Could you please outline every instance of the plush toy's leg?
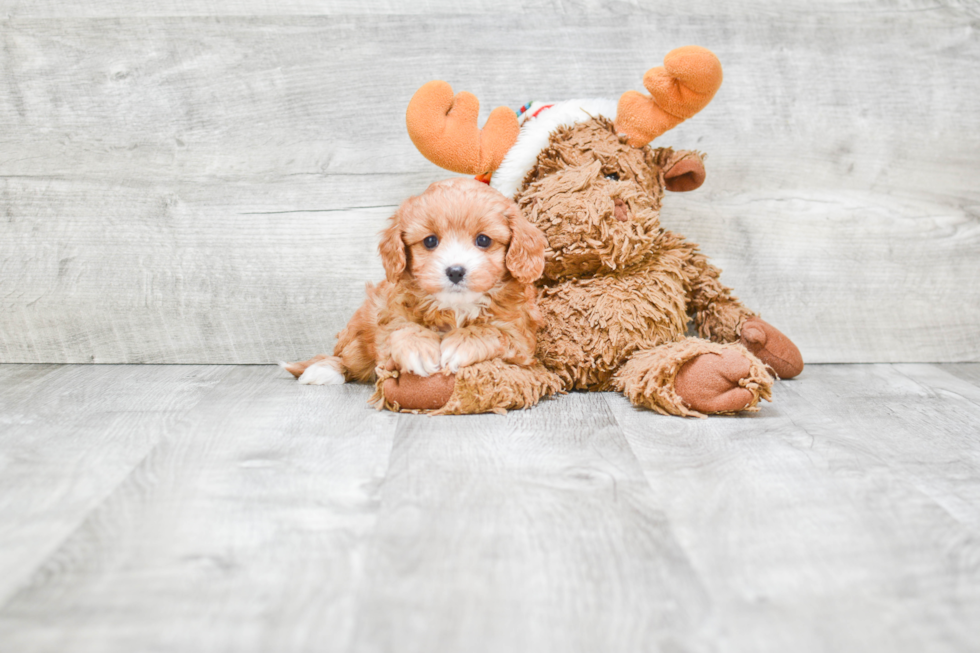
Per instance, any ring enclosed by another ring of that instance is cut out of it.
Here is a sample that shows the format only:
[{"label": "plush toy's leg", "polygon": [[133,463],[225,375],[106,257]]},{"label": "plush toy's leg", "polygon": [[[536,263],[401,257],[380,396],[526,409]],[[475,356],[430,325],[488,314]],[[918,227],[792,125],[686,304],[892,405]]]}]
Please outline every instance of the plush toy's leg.
[{"label": "plush toy's leg", "polygon": [[425,377],[385,370],[377,370],[376,390],[370,401],[377,407],[402,412],[428,412],[432,414],[469,414],[490,412],[501,413],[509,410],[526,408],[537,404],[540,399],[562,391],[562,383],[558,376],[539,365],[528,367],[509,364],[499,360],[491,360],[462,368],[455,374],[437,374]]},{"label": "plush toy's leg", "polygon": [[745,349],[740,343],[722,344],[695,338],[686,338],[679,341],[634,353],[612,380],[612,387],[623,392],[634,404],[646,407],[665,415],[698,416],[714,413],[730,414],[742,411],[756,411],[760,399],[770,400],[773,380],[762,362]]}]

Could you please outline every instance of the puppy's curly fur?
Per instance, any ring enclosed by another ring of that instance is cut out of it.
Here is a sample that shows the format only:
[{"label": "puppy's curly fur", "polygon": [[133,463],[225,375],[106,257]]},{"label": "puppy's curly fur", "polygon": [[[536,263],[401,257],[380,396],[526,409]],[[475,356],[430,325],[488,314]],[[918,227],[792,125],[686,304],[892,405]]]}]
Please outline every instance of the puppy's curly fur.
[{"label": "puppy's curly fur", "polygon": [[421,376],[457,372],[460,368],[497,359],[516,365],[533,364],[537,333],[542,319],[535,302],[536,292],[532,284],[544,271],[545,236],[530,224],[513,201],[482,183],[463,177],[431,184],[426,191],[403,202],[382,233],[379,249],[387,280],[367,287],[367,298],[338,337],[333,356],[321,355],[307,361],[281,364],[304,384],[330,384],[348,381],[374,382],[378,369],[408,372]]}]

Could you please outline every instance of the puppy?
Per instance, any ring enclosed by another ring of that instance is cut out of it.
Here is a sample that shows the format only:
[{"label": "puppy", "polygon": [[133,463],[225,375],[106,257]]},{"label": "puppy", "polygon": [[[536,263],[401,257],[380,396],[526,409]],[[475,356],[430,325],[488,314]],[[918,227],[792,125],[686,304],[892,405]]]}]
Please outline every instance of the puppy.
[{"label": "puppy", "polygon": [[347,381],[374,382],[376,367],[423,375],[455,373],[459,368],[496,358],[519,365],[532,364],[541,317],[536,306],[533,283],[544,272],[546,240],[544,234],[526,220],[514,202],[482,182],[466,178],[457,178],[431,184],[423,194],[409,198],[400,206],[381,235],[379,249],[387,280],[367,288],[367,299],[340,333],[332,356],[321,355],[307,361],[280,364],[303,384],[339,384]]}]

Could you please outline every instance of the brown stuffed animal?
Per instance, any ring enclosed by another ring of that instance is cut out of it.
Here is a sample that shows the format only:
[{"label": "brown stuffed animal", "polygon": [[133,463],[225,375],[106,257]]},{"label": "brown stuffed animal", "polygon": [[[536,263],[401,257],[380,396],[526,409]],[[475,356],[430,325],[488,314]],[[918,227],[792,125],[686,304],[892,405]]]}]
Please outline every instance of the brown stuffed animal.
[{"label": "brown stuffed animal", "polygon": [[[704,182],[703,156],[696,152],[646,147],[651,140],[695,114],[711,100],[722,81],[721,66],[713,52],[690,45],[667,54],[664,66],[649,70],[643,80],[652,97],[629,91],[616,102],[599,99],[524,106],[519,120],[504,108],[495,109],[482,131],[475,126],[479,103],[467,92],[456,96],[445,82],[426,83],[413,97],[407,111],[408,131],[419,150],[434,163],[452,171],[476,175],[516,201],[528,219],[547,235],[545,275],[539,283],[539,306],[545,318],[535,355],[544,367],[518,368],[497,362],[461,369],[452,383],[404,375],[379,378],[378,390],[385,406],[401,410],[431,406],[445,398],[442,412],[479,412],[526,407],[557,390],[622,391],[633,403],[666,414],[688,416],[756,410],[760,398],[769,399],[773,372],[784,379],[798,375],[804,366],[798,349],[787,337],[743,306],[719,280],[720,273],[692,243],[660,227],[659,214],[665,190],[689,192]],[[690,319],[699,337],[686,336]]]}]

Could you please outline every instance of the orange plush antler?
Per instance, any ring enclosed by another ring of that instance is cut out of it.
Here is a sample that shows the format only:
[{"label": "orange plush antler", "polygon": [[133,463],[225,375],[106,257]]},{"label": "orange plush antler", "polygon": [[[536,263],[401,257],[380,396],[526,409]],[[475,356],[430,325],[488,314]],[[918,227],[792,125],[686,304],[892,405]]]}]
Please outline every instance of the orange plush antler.
[{"label": "orange plush antler", "polygon": [[491,172],[498,167],[509,149],[516,141],[520,129],[514,112],[504,106],[494,109],[482,130],[476,127],[480,101],[473,95],[463,91],[454,97],[451,86],[443,81],[431,81],[421,87],[410,100],[406,115],[408,132],[417,149],[430,161],[453,172],[479,175]]},{"label": "orange plush antler", "polygon": [[650,69],[644,76],[644,84],[652,98],[635,91],[628,91],[621,96],[618,103],[616,126],[618,133],[627,135],[629,144],[636,147],[641,147],[698,112],[708,104],[722,83],[722,69],[719,60],[710,50],[697,46],[685,46],[672,51],[665,57],[663,66]]}]

